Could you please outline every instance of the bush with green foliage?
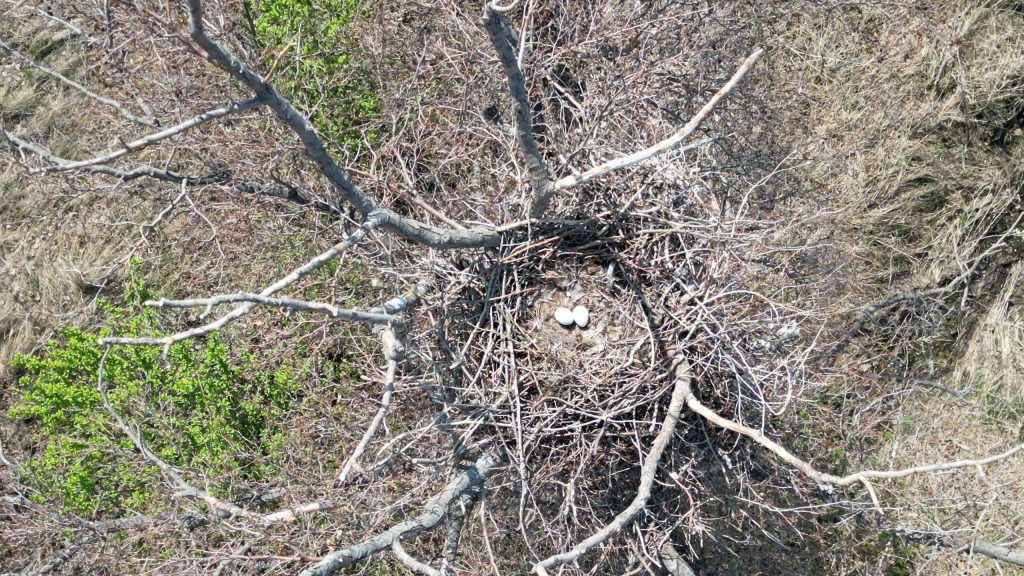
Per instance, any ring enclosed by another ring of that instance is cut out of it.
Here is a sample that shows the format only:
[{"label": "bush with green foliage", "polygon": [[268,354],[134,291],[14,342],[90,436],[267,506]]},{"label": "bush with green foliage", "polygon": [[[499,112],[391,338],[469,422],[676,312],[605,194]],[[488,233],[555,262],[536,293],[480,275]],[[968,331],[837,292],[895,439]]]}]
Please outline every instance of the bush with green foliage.
[{"label": "bush with green foliage", "polygon": [[368,73],[352,55],[352,35],[355,24],[370,11],[366,3],[359,0],[256,0],[250,4],[253,31],[257,42],[263,50],[266,66],[276,67],[273,83],[308,115],[316,128],[327,140],[345,148],[353,148],[359,145],[364,137],[373,141],[375,135],[362,129],[375,114],[379,105]]},{"label": "bush with green foliage", "polygon": [[[269,373],[258,369],[254,357],[247,355],[232,363],[225,345],[214,337],[203,343],[188,341],[174,345],[165,361],[159,347],[112,347],[105,360],[103,377],[112,407],[139,429],[148,447],[170,464],[214,477],[260,480],[272,474],[285,438],[280,417],[293,405],[297,391],[292,365],[281,365]],[[124,306],[101,304],[109,324],[98,335],[67,327],[38,354],[18,357],[14,365],[24,373],[19,380],[21,399],[8,411],[11,418],[33,422],[38,450],[21,469],[28,483],[36,489],[35,500],[57,500],[68,510],[91,517],[145,510],[153,501],[154,480],[160,473],[142,459],[129,439],[114,425],[97,387],[98,368],[104,351],[97,338],[109,335],[143,336],[157,329],[155,312],[139,305],[151,295],[139,279],[129,279]]]}]

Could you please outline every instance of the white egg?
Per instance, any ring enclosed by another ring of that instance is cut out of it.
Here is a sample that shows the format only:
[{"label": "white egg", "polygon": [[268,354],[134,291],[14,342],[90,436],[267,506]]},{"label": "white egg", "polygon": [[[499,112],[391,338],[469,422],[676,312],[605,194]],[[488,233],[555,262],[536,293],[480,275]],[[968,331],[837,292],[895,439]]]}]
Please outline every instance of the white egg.
[{"label": "white egg", "polygon": [[572,325],[574,321],[574,315],[568,308],[560,307],[555,310],[554,316],[557,322],[563,326],[567,327]]},{"label": "white egg", "polygon": [[581,305],[575,307],[572,313],[572,319],[578,327],[585,328],[589,323],[590,317],[588,309]]}]

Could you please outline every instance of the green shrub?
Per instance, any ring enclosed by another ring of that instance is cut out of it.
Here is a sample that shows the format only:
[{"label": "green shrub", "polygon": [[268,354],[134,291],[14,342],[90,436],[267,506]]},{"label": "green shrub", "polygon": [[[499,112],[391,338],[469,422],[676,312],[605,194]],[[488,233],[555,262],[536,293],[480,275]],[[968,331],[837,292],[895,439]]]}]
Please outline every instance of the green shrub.
[{"label": "green shrub", "polygon": [[[297,390],[292,367],[284,364],[269,373],[259,370],[252,355],[243,355],[240,361],[231,363],[226,346],[213,336],[204,343],[189,341],[173,346],[166,362],[159,347],[112,347],[104,365],[104,380],[112,406],[131,424],[139,426],[148,448],[173,465],[195,470],[213,477],[259,480],[270,475],[284,439],[279,417],[293,404]],[[157,329],[155,313],[138,305],[150,296],[140,281],[131,280],[126,291],[126,306],[102,305],[109,324],[98,335],[67,327],[36,356],[18,356],[14,365],[22,370],[20,400],[9,411],[9,417],[34,422],[37,451],[21,470],[38,492],[37,499],[56,499],[69,510],[89,517],[143,510],[153,501],[153,481],[160,473],[141,458],[128,438],[114,425],[97,388],[97,373],[103,350],[97,338],[108,335],[131,336],[149,335]]]},{"label": "green shrub", "polygon": [[255,0],[252,5],[254,33],[265,54],[265,63],[269,68],[278,64],[271,82],[290,98],[296,106],[307,113],[317,130],[329,141],[348,149],[359,147],[363,137],[373,140],[376,135],[361,129],[376,113],[379,105],[367,70],[352,58],[352,37],[354,24],[369,11],[364,2],[357,0]]}]

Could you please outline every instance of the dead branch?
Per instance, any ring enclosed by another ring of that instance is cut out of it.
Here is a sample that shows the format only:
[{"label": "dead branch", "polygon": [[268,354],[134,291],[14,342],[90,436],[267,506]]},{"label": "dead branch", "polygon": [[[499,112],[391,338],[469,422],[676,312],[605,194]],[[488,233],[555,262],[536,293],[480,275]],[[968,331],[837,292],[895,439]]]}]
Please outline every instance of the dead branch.
[{"label": "dead branch", "polygon": [[[245,315],[258,306],[257,302],[245,302],[217,320],[202,326],[159,338],[123,338],[111,337],[99,339],[100,345],[160,345],[164,347],[163,356],[167,356],[173,344],[187,339],[219,330],[231,322]],[[353,233],[326,251],[308,261],[258,294],[262,297],[268,297],[314,272],[322,266],[338,257],[364,238],[378,224],[373,220],[368,220]]]},{"label": "dead branch", "polygon": [[956,552],[968,554],[980,554],[995,560],[1020,566],[1024,566],[1024,553],[1016,551],[1001,545],[989,541],[965,538],[961,538],[947,532],[938,532],[912,528],[902,528],[894,531],[898,535],[912,541],[954,549]]},{"label": "dead branch", "polygon": [[294,311],[319,312],[336,319],[359,322],[375,325],[390,325],[401,324],[402,320],[396,316],[351,309],[340,308],[323,302],[306,301],[289,298],[280,298],[264,296],[252,293],[238,293],[205,298],[178,300],[163,299],[146,301],[143,305],[156,308],[190,308],[203,307],[207,309],[207,314],[212,307],[229,303],[251,303]]},{"label": "dead branch", "polygon": [[442,572],[414,558],[407,553],[401,543],[400,539],[395,539],[392,543],[392,551],[395,557],[411,570],[416,573],[422,574],[426,576],[442,576]]},{"label": "dead branch", "polygon": [[745,60],[730,79],[685,125],[668,138],[648,148],[594,167],[578,175],[567,176],[556,181],[553,185],[553,192],[570,188],[605,175],[613,171],[628,167],[647,160],[671,150],[678,145],[693,132],[722,99],[726,97],[743,78],[763,53],[763,49],[758,49]]},{"label": "dead branch", "polygon": [[413,536],[423,531],[432,529],[445,515],[451,502],[467,490],[484,484],[489,476],[500,463],[499,458],[491,453],[485,453],[468,469],[449,482],[442,491],[433,497],[425,504],[423,512],[417,517],[404,521],[377,535],[357,544],[332,552],[324,557],[316,564],[302,571],[299,576],[328,576],[343,568],[392,546],[395,541]]},{"label": "dead branch", "polygon": [[500,244],[501,236],[492,229],[483,228],[463,229],[444,229],[402,216],[390,210],[380,207],[351,180],[326,149],[309,120],[286,99],[278,94],[264,79],[231,54],[221,45],[206,35],[202,18],[202,6],[200,0],[188,0],[189,14],[189,30],[192,40],[201,47],[211,62],[248,87],[274,111],[282,122],[294,132],[302,144],[305,153],[346,201],[367,218],[376,220],[377,224],[406,238],[433,248],[469,248],[495,246]]},{"label": "dead branch", "polygon": [[160,127],[155,119],[140,117],[134,114],[119,102],[95,93],[83,85],[69,78],[21,53],[7,44],[0,40],[0,49],[8,53],[30,66],[35,68],[82,93],[92,99],[114,109],[123,117],[133,122],[155,128]]},{"label": "dead branch", "polygon": [[532,110],[524,78],[512,46],[505,30],[509,25],[503,13],[512,7],[501,8],[489,3],[482,21],[493,46],[499,57],[509,85],[510,94],[515,110],[516,123],[515,132],[520,151],[526,159],[531,176],[531,182],[534,194],[530,210],[530,217],[537,219],[542,218],[548,207],[553,190],[548,171],[533,135]]},{"label": "dead branch", "polygon": [[383,328],[381,336],[382,344],[384,348],[384,354],[387,360],[387,367],[384,382],[383,393],[380,406],[376,414],[354,450],[344,464],[336,479],[336,484],[341,485],[346,482],[351,471],[358,466],[357,461],[372,440],[390,408],[395,388],[395,380],[400,353],[398,344],[392,328]]},{"label": "dead branch", "polygon": [[258,515],[216,498],[205,491],[191,486],[173,467],[150,450],[142,440],[140,434],[127,425],[120,415],[109,402],[103,377],[106,358],[111,347],[107,346],[100,360],[98,367],[97,388],[104,406],[107,411],[114,419],[117,426],[132,442],[141,455],[148,461],[159,469],[161,473],[179,489],[175,496],[191,497],[202,501],[212,509],[225,516],[238,516],[253,519],[262,519]]},{"label": "dead branch", "polygon": [[[230,179],[230,173],[223,172],[197,177],[187,176],[171,171],[157,168],[147,165],[141,165],[126,171],[100,164],[83,166],[77,169],[84,172],[100,174],[113,177],[125,182],[147,177],[163,181],[178,183],[185,182],[191,185],[222,183]],[[15,147],[23,151],[28,152],[58,167],[73,163],[73,161],[56,156],[41,146],[15,136],[12,132],[2,129],[3,136]]]},{"label": "dead branch", "polygon": [[880,507],[877,497],[870,483],[871,480],[891,480],[919,474],[945,471],[969,467],[980,467],[1004,460],[1024,450],[1024,443],[1001,453],[980,459],[928,464],[899,470],[883,471],[866,470],[847,475],[842,477],[818,471],[808,463],[800,459],[777,443],[765,436],[762,432],[720,416],[700,402],[693,393],[687,379],[684,392],[687,407],[714,425],[737,433],[747,437],[770,451],[791,467],[795,468],[812,480],[821,485],[829,485],[839,487],[846,487],[859,483],[867,488],[876,506]]},{"label": "dead branch", "polygon": [[691,376],[689,364],[684,362],[677,367],[674,376],[674,386],[668,409],[660,431],[642,465],[640,479],[640,486],[631,504],[604,527],[566,552],[551,556],[533,565],[533,571],[540,576],[547,576],[549,568],[559,565],[574,562],[591,549],[601,544],[627,526],[638,512],[645,507],[649,498],[662,454],[670,442],[675,431],[686,396],[689,391]]},{"label": "dead branch", "polygon": [[104,155],[84,160],[58,163],[54,165],[40,169],[41,172],[56,172],[80,169],[100,164],[106,164],[116,159],[182,133],[212,120],[250,109],[262,103],[259,97],[239,102],[234,102],[226,106],[205,112],[169,128],[125,144],[119,149]]}]

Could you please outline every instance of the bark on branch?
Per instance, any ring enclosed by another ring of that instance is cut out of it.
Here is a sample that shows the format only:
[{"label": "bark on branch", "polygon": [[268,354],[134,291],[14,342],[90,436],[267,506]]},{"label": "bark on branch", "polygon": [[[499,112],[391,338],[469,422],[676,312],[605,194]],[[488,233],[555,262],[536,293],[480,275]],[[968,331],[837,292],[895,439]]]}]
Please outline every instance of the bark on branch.
[{"label": "bark on branch", "polygon": [[515,110],[516,125],[515,130],[519,149],[527,161],[534,195],[530,210],[530,217],[537,219],[542,218],[548,207],[553,189],[549,174],[533,134],[532,109],[525,81],[514,50],[505,31],[508,23],[501,8],[489,3],[484,16],[483,23],[492,44],[499,57],[506,77],[508,81],[510,94]]},{"label": "bark on branch", "polygon": [[200,0],[187,0],[189,12],[189,32],[192,39],[205,53],[210,61],[250,89],[295,133],[302,145],[306,155],[348,203],[366,217],[375,219],[382,228],[392,231],[406,238],[434,248],[466,248],[498,246],[502,237],[492,229],[481,228],[467,229],[449,229],[437,227],[405,217],[385,208],[380,207],[355,184],[329,153],[309,120],[260,76],[206,34],[202,18],[202,6]]},{"label": "bark on branch", "polygon": [[429,500],[420,515],[400,523],[381,533],[354,545],[332,552],[324,557],[316,564],[302,571],[299,576],[328,576],[347,566],[351,565],[380,551],[390,548],[396,540],[406,539],[423,531],[432,529],[441,521],[447,512],[449,504],[466,491],[484,484],[491,473],[496,469],[500,462],[499,458],[488,452],[476,460],[475,464],[448,483],[443,490]]}]

